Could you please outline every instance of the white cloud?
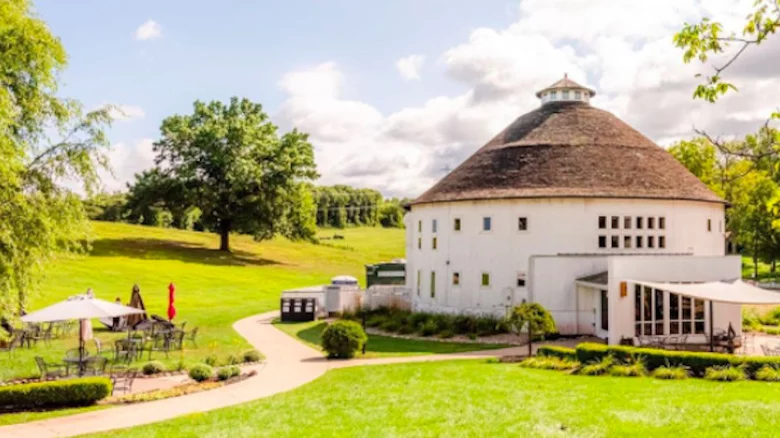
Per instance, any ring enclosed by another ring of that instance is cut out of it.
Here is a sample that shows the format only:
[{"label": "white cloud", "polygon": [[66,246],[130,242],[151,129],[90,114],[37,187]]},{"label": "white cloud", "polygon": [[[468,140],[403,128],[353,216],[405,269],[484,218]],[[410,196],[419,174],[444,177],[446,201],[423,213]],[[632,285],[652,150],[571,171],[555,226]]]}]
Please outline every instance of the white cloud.
[{"label": "white cloud", "polygon": [[153,167],[155,156],[153,149],[154,140],[149,138],[145,138],[134,144],[120,143],[112,145],[108,153],[109,163],[110,161],[111,172],[102,171],[100,175],[104,190],[109,191],[116,191],[126,189],[126,184],[133,181],[135,174]]},{"label": "white cloud", "polygon": [[407,80],[421,80],[420,71],[426,58],[422,55],[411,55],[400,59],[396,63],[396,67],[403,78]]},{"label": "white cloud", "polygon": [[125,121],[141,119],[145,118],[145,112],[141,107],[133,105],[111,105],[111,107],[109,110],[109,114],[113,120],[120,121]]},{"label": "white cloud", "polygon": [[[780,37],[746,53],[726,76],[741,88],[714,105],[692,98],[697,73],[711,74],[704,65],[682,63],[682,51],[674,47],[671,36],[686,22],[694,22],[704,16],[718,17],[727,26],[738,26],[753,0],[696,0],[685,2],[674,0],[525,0],[520,3],[518,20],[504,29],[478,28],[460,42],[456,41],[438,57],[447,79],[454,79],[465,87],[464,93],[434,97],[420,104],[383,115],[372,103],[342,97],[345,77],[334,62],[287,74],[279,84],[289,96],[277,114],[283,125],[298,127],[311,134],[323,184],[342,183],[378,188],[388,195],[418,196],[445,174],[443,169],[457,166],[515,118],[539,106],[534,92],[568,74],[572,79],[595,88],[598,94],[591,104],[614,113],[660,144],[694,135],[694,128],[707,130],[715,135],[731,136],[757,130],[780,97],[780,64],[765,61],[780,54]],[[419,67],[402,70],[401,62],[412,57],[400,59],[396,67],[408,79],[418,78]]]},{"label": "white cloud", "polygon": [[135,39],[143,41],[148,40],[159,38],[162,36],[162,29],[160,25],[155,21],[150,19],[145,22],[139,26],[136,30],[134,35]]}]

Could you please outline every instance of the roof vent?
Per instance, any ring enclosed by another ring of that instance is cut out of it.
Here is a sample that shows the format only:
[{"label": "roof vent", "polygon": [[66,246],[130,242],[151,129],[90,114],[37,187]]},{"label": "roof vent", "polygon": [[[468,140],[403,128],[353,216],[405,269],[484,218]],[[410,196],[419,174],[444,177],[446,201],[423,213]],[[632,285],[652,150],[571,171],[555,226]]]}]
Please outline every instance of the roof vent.
[{"label": "roof vent", "polygon": [[589,88],[583,86],[568,78],[568,74],[564,74],[564,78],[536,93],[536,96],[541,99],[542,105],[553,102],[570,101],[589,102],[590,98],[595,96],[595,91]]}]

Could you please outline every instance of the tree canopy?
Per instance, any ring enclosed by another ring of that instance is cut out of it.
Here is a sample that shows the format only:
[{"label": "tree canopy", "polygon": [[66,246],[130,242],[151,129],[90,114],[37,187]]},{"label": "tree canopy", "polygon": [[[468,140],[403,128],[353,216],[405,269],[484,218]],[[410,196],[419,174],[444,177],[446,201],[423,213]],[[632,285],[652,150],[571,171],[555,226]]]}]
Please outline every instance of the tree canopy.
[{"label": "tree canopy", "polygon": [[57,78],[67,61],[66,53],[59,39],[52,35],[46,24],[33,13],[28,0],[7,0],[0,3],[0,135],[0,257],[0,318],[14,319],[35,290],[44,266],[59,252],[83,250],[87,236],[88,224],[80,198],[62,186],[65,181],[79,185],[89,194],[98,184],[98,169],[107,164],[102,149],[109,144],[103,130],[110,121],[107,109],[84,113],[78,102],[59,97]]},{"label": "tree canopy", "polygon": [[280,233],[290,238],[312,238],[314,234],[314,212],[292,207],[312,205],[309,193],[300,186],[317,177],[312,147],[307,134],[294,130],[279,136],[275,125],[268,119],[260,104],[234,97],[227,104],[217,101],[207,102],[195,101],[192,115],[173,115],[162,122],[160,139],[154,144],[159,172],[182,190],[184,198],[202,211],[201,219],[207,227],[218,230],[221,237],[220,250],[229,251],[229,236],[232,231],[254,235],[258,239],[266,239]]}]

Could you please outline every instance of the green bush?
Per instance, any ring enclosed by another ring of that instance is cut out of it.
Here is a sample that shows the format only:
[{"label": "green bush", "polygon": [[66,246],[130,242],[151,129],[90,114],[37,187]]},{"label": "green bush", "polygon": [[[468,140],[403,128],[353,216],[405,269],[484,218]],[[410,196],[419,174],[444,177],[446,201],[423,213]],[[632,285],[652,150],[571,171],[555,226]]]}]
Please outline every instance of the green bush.
[{"label": "green bush", "polygon": [[754,309],[742,308],[742,327],[743,331],[760,331],[762,327],[759,316]]},{"label": "green bush", "polygon": [[651,371],[663,366],[683,366],[696,376],[703,376],[707,368],[714,367],[741,366],[750,377],[761,368],[766,365],[780,368],[780,357],[738,356],[716,353],[702,352],[670,351],[658,349],[642,348],[623,346],[609,346],[601,344],[584,343],[577,346],[576,351],[578,360],[583,363],[588,363],[609,356],[620,362],[632,362],[634,357],[641,357],[646,368]]},{"label": "green bush", "polygon": [[472,317],[465,315],[456,315],[453,322],[454,324],[456,333],[461,334],[468,335],[466,334],[476,333],[477,329],[476,324],[476,320]]},{"label": "green bush", "polygon": [[32,409],[73,407],[90,405],[110,395],[112,391],[112,384],[110,379],[103,377],[83,378],[33,383],[0,387],[0,410],[9,411]]},{"label": "green bush", "polygon": [[341,320],[328,325],[323,332],[321,336],[321,344],[324,351],[328,353],[328,357],[333,358],[351,358],[361,349],[367,340],[367,337],[361,325],[353,321],[345,321]]},{"label": "green bush", "polygon": [[207,380],[211,378],[214,373],[213,369],[210,365],[206,364],[195,364],[189,371],[189,377],[198,382],[202,382]]},{"label": "green bush", "polygon": [[554,357],[539,356],[526,359],[520,363],[520,366],[530,368],[556,370],[571,370],[579,367],[580,363],[575,361]]},{"label": "green bush", "polygon": [[770,366],[766,365],[755,372],[754,376],[755,380],[764,381],[773,381],[775,382],[780,381],[780,370]]},{"label": "green bush", "polygon": [[380,324],[379,328],[384,331],[388,332],[393,333],[397,332],[400,328],[401,326],[398,321],[397,321],[393,319],[387,319]]},{"label": "green bush", "polygon": [[686,379],[690,376],[689,372],[685,367],[679,366],[671,367],[667,366],[664,366],[654,369],[651,374],[654,378],[666,380],[682,380]]},{"label": "green bush", "polygon": [[450,329],[447,329],[443,330],[438,333],[438,337],[442,339],[449,339],[454,337],[455,335],[454,331]]},{"label": "green bush", "polygon": [[428,320],[418,327],[418,333],[422,336],[432,336],[437,333],[438,328],[436,322],[432,320]]},{"label": "green bush", "polygon": [[575,349],[565,347],[553,346],[543,346],[538,346],[537,353],[538,356],[556,357],[563,359],[574,361],[577,360],[577,353]]},{"label": "green bush", "polygon": [[232,366],[228,367],[228,369],[230,372],[230,376],[232,377],[236,377],[240,375],[241,374],[241,370],[240,367],[236,366]]},{"label": "green bush", "polygon": [[366,325],[367,327],[376,328],[380,326],[385,322],[387,321],[387,316],[385,315],[374,315],[366,319]]},{"label": "green bush", "polygon": [[165,365],[158,361],[153,361],[145,364],[142,368],[142,373],[145,375],[151,375],[158,374],[166,370]]},{"label": "green bush", "polygon": [[430,314],[423,312],[414,312],[409,315],[408,319],[408,323],[413,327],[418,328],[427,323],[430,318]]},{"label": "green bush", "polygon": [[773,335],[775,336],[780,335],[780,327],[769,327],[761,326],[761,331],[769,335]]},{"label": "green bush", "polygon": [[614,365],[608,369],[608,374],[612,376],[623,377],[640,377],[646,375],[647,372],[641,361],[631,364],[620,364]]},{"label": "green bush", "polygon": [[249,350],[243,353],[243,361],[246,362],[258,362],[260,361],[262,357],[259,351],[255,350]]},{"label": "green bush", "polygon": [[219,381],[223,381],[227,380],[231,377],[231,373],[229,369],[226,367],[222,367],[224,368],[220,368],[217,372],[217,378]]},{"label": "green bush", "polygon": [[218,362],[218,359],[216,355],[209,355],[209,356],[205,358],[204,363],[212,367],[216,366]]},{"label": "green bush", "polygon": [[228,355],[225,361],[225,365],[236,365],[241,363],[243,359],[236,355],[232,354],[231,354],[229,355]]},{"label": "green bush", "polygon": [[726,366],[722,367],[715,367],[707,368],[703,377],[707,380],[720,381],[739,381],[746,380],[747,376],[742,368],[731,366]]},{"label": "green bush", "polygon": [[409,324],[405,324],[398,328],[397,333],[405,335],[413,334],[415,331],[414,327]]},{"label": "green bush", "polygon": [[614,361],[611,356],[606,356],[600,360],[596,360],[589,363],[579,368],[578,374],[589,376],[597,376],[606,374],[610,368],[614,365]]},{"label": "green bush", "polygon": [[[759,322],[764,325],[776,326],[780,325],[780,307],[775,307],[764,315],[758,318]],[[744,312],[743,317],[744,319]]]}]

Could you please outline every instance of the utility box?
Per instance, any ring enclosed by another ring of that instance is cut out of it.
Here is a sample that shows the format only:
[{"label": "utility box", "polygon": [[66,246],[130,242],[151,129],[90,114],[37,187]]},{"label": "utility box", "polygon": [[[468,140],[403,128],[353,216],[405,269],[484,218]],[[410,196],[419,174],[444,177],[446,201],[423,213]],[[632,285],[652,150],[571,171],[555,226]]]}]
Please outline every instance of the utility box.
[{"label": "utility box", "polygon": [[314,321],[316,313],[317,301],[315,298],[281,298],[280,308],[281,318],[281,322],[301,322]]},{"label": "utility box", "polygon": [[369,265],[366,265],[366,287],[368,288],[374,285],[391,285],[402,286],[406,284],[405,260],[398,259],[391,262],[386,262]]}]

